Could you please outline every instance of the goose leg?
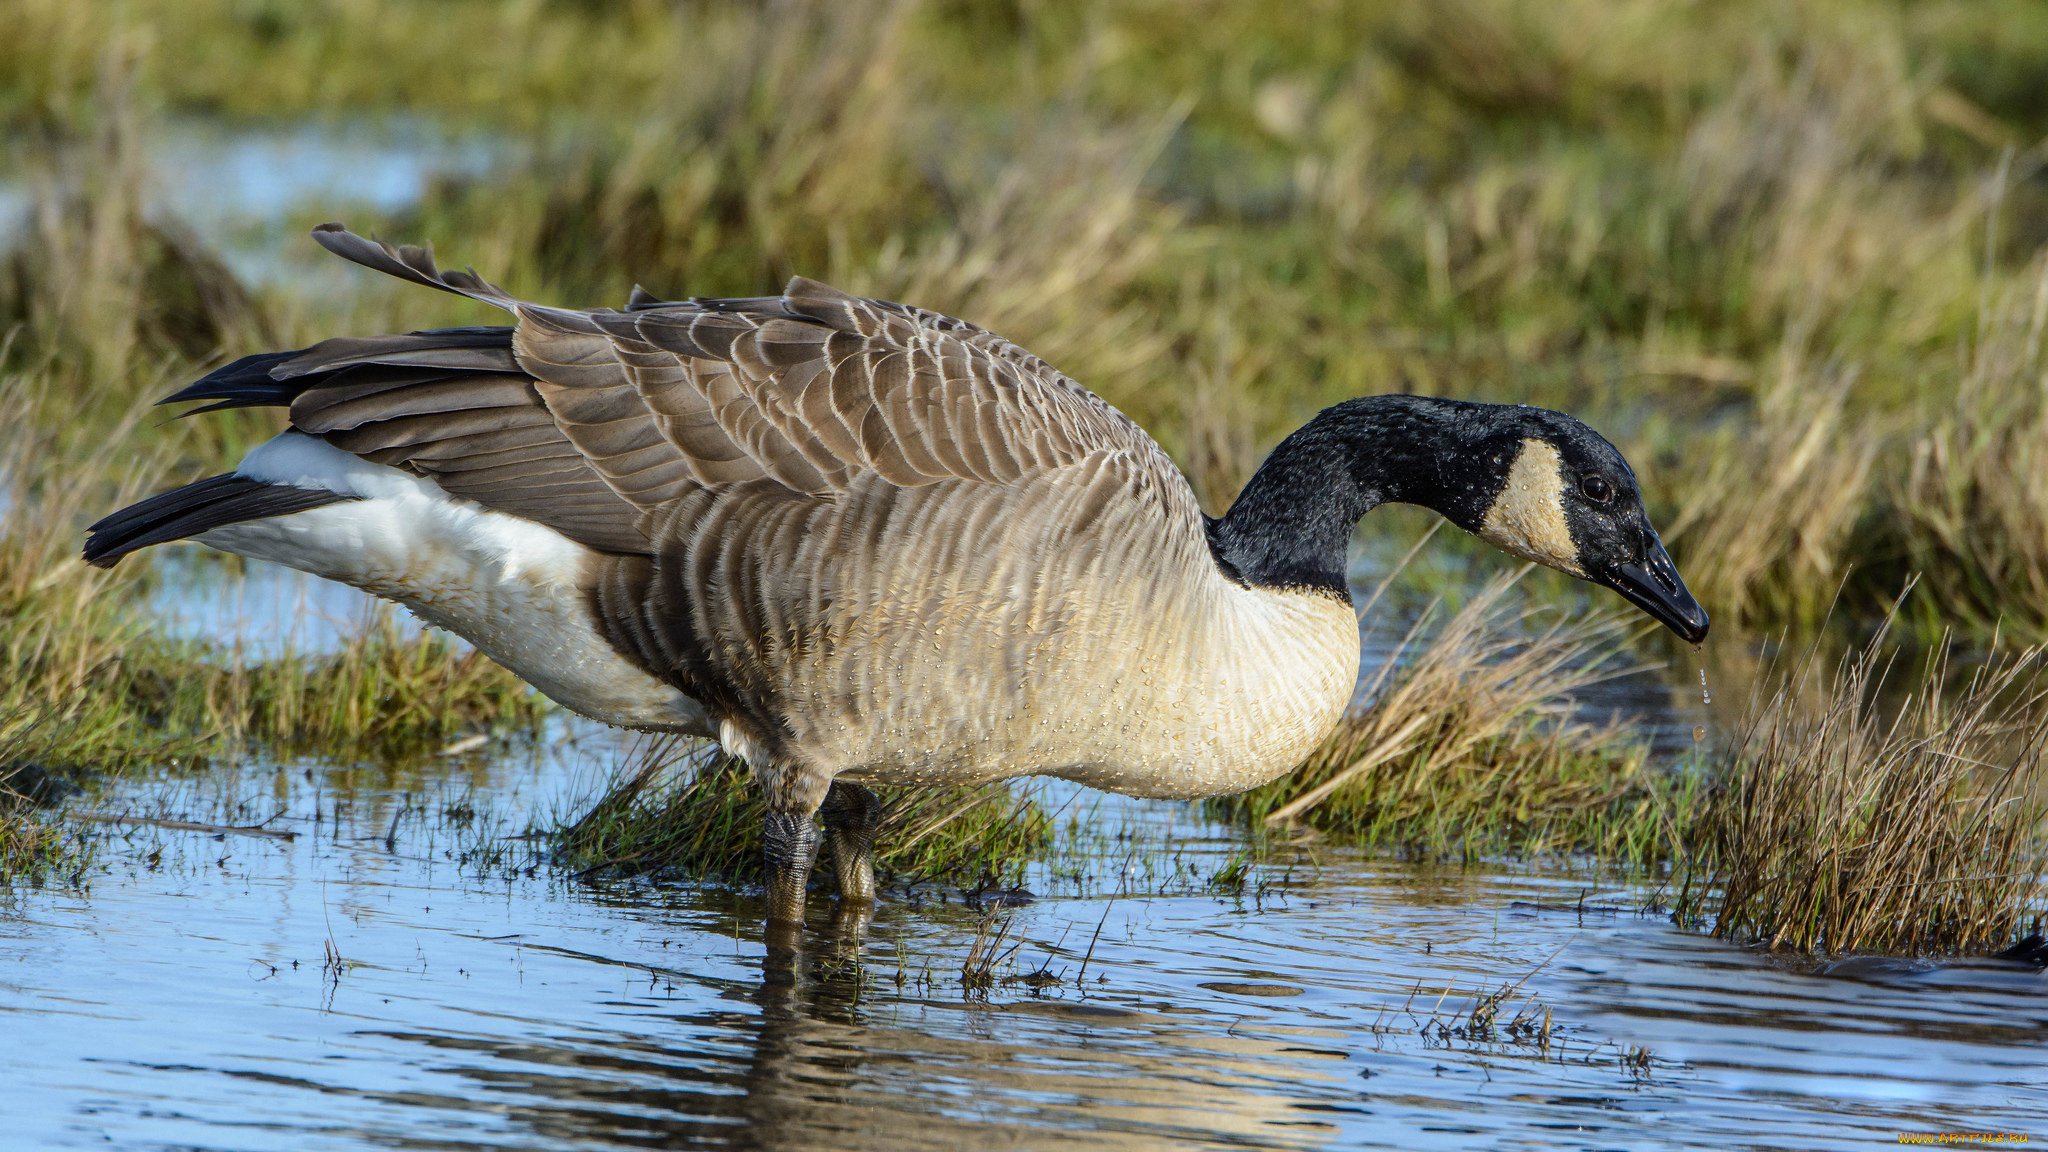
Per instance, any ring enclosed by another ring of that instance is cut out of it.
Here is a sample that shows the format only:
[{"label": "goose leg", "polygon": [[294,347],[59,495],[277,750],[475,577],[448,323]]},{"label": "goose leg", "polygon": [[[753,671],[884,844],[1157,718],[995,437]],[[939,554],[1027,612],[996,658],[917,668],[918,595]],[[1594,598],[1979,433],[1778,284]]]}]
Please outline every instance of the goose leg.
[{"label": "goose leg", "polygon": [[799,813],[770,810],[765,817],[765,861],[767,877],[768,919],[772,923],[800,926],[803,922],[808,878],[819,844],[816,822],[808,812]]},{"label": "goose leg", "polygon": [[857,784],[834,782],[819,811],[833,857],[841,900],[847,904],[873,902],[876,894],[872,857],[875,836],[880,822],[881,804],[873,792]]}]

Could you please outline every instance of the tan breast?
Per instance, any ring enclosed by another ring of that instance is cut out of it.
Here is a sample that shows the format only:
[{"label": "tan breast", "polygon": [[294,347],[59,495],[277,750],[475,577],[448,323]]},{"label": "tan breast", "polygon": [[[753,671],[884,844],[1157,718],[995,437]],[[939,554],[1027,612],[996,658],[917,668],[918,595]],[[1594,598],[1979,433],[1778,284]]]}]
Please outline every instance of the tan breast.
[{"label": "tan breast", "polygon": [[[1337,721],[1355,685],[1360,650],[1352,606],[1324,594],[1245,589],[1220,575],[1198,530],[1167,522],[1143,501],[1096,503],[1069,477],[1045,487],[968,485],[887,491],[888,508],[844,508],[845,515],[946,527],[883,537],[887,545],[863,556],[855,547],[814,566],[800,558],[787,568],[805,576],[816,612],[782,615],[798,632],[786,648],[784,714],[792,757],[853,779],[890,785],[966,782],[1045,773],[1133,796],[1194,797],[1239,791],[1270,779],[1297,764]],[[1094,508],[1081,532],[1073,530],[1077,502]]]}]

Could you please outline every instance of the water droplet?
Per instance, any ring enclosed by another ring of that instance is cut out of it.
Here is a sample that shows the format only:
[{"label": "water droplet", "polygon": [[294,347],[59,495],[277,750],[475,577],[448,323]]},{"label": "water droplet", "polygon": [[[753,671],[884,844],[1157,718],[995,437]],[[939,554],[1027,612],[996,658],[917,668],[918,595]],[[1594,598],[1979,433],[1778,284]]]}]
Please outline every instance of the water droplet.
[{"label": "water droplet", "polygon": [[1708,686],[1705,670],[1702,667],[1699,671],[1700,686],[1702,691],[1703,705],[1711,705],[1712,701],[1711,693]]},{"label": "water droplet", "polygon": [[1703,725],[1698,725],[1693,728],[1692,732],[1693,738],[1696,743],[1703,741],[1707,733],[1707,728]]}]

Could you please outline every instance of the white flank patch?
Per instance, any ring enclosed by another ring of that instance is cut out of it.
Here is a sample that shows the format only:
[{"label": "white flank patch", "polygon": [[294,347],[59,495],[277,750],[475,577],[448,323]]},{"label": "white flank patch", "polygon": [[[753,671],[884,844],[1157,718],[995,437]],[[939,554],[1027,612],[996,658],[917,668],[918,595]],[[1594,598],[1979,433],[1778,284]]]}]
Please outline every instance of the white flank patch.
[{"label": "white flank patch", "polygon": [[241,464],[236,474],[264,482],[345,493],[362,499],[209,530],[194,539],[221,550],[285,565],[403,603],[427,622],[457,634],[564,706],[599,721],[623,727],[711,734],[706,713],[695,701],[622,659],[596,630],[583,584],[593,551],[540,524],[485,509],[401,470],[368,462],[313,437],[289,431],[256,448]]},{"label": "white flank patch", "polygon": [[754,740],[729,720],[719,722],[716,738],[720,746],[727,754],[747,762],[750,767],[768,765],[766,755]]}]

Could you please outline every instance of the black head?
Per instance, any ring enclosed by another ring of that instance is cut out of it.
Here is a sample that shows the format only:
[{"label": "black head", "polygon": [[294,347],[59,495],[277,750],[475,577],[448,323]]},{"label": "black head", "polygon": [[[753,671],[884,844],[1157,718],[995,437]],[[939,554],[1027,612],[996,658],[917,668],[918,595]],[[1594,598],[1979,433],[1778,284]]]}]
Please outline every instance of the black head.
[{"label": "black head", "polygon": [[1344,549],[1359,518],[1384,501],[1406,502],[1434,509],[1457,525],[1513,554],[1612,588],[1691,643],[1707,636],[1708,617],[1686,589],[1644,511],[1635,475],[1617,449],[1581,422],[1548,409],[1386,394],[1347,401],[1327,409],[1277,447],[1222,520],[1210,524],[1210,543],[1220,567],[1232,578],[1256,586],[1299,588],[1345,598]]},{"label": "black head", "polygon": [[[1443,502],[1435,506],[1454,522],[1505,551],[1609,587],[1690,642],[1699,643],[1708,634],[1708,617],[1686,588],[1644,510],[1636,476],[1617,448],[1580,421],[1564,414],[1533,407],[1459,404],[1452,415],[1467,449],[1463,461],[1444,460],[1439,470]],[[1453,474],[1468,470],[1461,483]]]}]

